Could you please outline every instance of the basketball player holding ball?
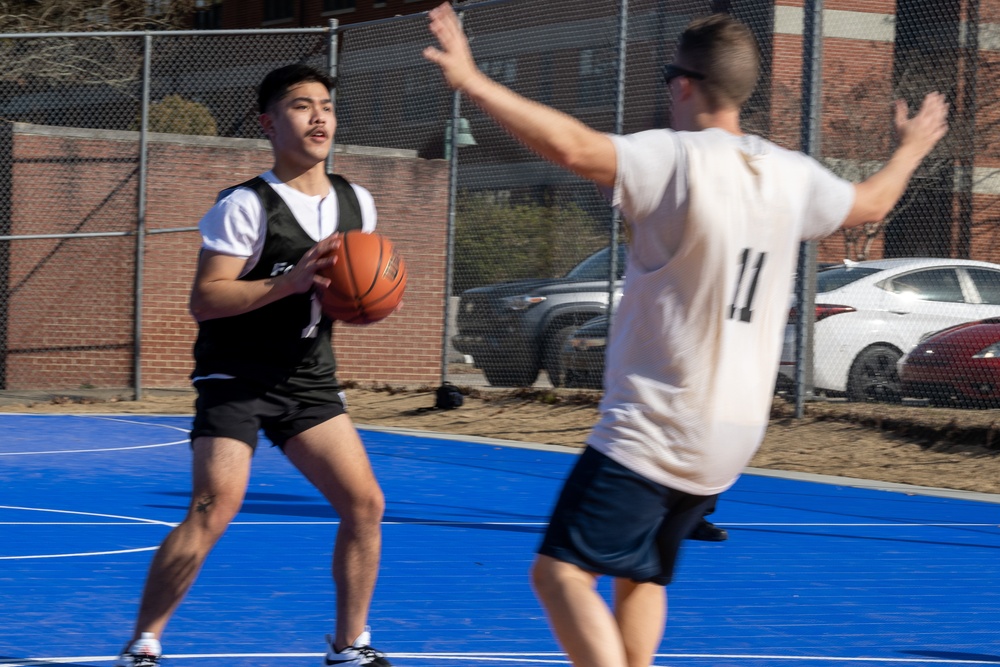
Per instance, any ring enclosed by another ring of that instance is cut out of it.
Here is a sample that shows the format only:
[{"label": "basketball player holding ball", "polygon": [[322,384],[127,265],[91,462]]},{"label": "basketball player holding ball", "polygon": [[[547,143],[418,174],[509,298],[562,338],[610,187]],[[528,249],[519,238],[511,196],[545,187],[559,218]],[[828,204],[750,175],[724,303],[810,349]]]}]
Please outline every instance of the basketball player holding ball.
[{"label": "basketball player holding ball", "polygon": [[379,567],[384,499],[360,439],[347,413],[336,378],[329,317],[323,316],[315,291],[330,284],[319,272],[329,268],[344,229],[375,230],[376,212],[370,193],[324,171],[336,125],[331,98],[332,80],[320,71],[297,63],[269,72],[257,90],[261,124],[274,149],[274,168],[254,179],[224,191],[200,223],[203,240],[189,306],[199,325],[192,379],[198,393],[192,434],[193,486],[189,513],[162,543],[151,564],[132,637],[118,660],[118,667],[151,667],[160,664],[160,635],[194,581],[203,562],[242,505],[259,428],[329,501],[340,518],[332,565],[336,599],[335,627],[327,639],[326,666],[391,665],[382,653],[371,647],[367,617]]}]

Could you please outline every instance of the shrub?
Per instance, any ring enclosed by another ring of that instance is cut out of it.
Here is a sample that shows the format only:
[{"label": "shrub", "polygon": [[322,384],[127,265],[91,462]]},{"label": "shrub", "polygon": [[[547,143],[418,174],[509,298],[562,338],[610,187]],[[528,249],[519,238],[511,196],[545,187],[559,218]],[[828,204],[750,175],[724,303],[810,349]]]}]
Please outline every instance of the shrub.
[{"label": "shrub", "polygon": [[[148,124],[149,131],[154,132],[192,135],[217,136],[217,124],[211,112],[204,104],[186,99],[176,94],[167,96],[158,102],[150,105]],[[140,130],[141,118],[136,118],[131,129]]]},{"label": "shrub", "polygon": [[456,230],[453,293],[488,284],[526,278],[541,278],[561,276],[587,256],[610,242],[606,224],[602,225],[577,204],[546,206],[532,203],[510,204],[493,201],[488,194],[469,194],[464,192],[459,195],[456,207]]}]

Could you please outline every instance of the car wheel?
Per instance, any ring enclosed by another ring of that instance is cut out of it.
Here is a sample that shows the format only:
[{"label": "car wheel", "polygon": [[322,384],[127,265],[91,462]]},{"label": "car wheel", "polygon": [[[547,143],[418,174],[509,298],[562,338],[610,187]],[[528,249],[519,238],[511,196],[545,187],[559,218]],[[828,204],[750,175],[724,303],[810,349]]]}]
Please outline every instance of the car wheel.
[{"label": "car wheel", "polygon": [[574,324],[554,330],[545,338],[543,353],[543,366],[546,371],[550,381],[554,387],[566,386],[566,379],[561,360],[562,350],[566,342],[579,325]]},{"label": "car wheel", "polygon": [[528,387],[533,385],[538,376],[539,368],[513,365],[500,365],[496,363],[480,363],[480,367],[490,385],[498,387]]},{"label": "car wheel", "polygon": [[896,365],[902,355],[897,349],[883,345],[875,345],[864,350],[857,356],[849,372],[847,394],[849,400],[860,402],[901,402],[901,387]]}]

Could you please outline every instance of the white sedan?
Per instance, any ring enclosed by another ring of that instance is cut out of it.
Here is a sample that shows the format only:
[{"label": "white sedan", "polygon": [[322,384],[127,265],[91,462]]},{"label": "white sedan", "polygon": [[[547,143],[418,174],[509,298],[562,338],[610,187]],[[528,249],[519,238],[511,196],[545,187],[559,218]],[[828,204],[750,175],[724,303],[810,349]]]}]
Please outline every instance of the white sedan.
[{"label": "white sedan", "polygon": [[[1000,315],[1000,265],[970,260],[938,258],[901,258],[846,263],[817,272],[815,308],[813,385],[817,392],[845,396],[856,401],[899,400],[900,390],[896,363],[926,335],[956,324]],[[795,324],[793,316],[786,327],[779,381],[795,380]]]}]

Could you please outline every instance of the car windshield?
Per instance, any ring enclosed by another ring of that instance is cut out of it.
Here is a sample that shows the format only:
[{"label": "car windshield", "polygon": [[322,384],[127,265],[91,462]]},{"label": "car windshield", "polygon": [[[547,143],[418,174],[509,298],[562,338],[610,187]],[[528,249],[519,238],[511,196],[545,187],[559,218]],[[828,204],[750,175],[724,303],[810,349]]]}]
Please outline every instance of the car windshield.
[{"label": "car windshield", "polygon": [[[607,280],[609,271],[609,248],[605,247],[585,259],[567,273],[565,278],[576,281],[594,281]],[[617,270],[617,278],[621,279],[624,274],[626,259],[626,245],[622,243],[619,247]]]},{"label": "car windshield", "polygon": [[831,291],[847,285],[872,274],[877,273],[882,270],[870,267],[861,267],[839,266],[832,268],[828,268],[817,273],[817,282],[816,293],[823,293]]}]

